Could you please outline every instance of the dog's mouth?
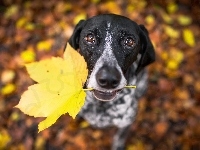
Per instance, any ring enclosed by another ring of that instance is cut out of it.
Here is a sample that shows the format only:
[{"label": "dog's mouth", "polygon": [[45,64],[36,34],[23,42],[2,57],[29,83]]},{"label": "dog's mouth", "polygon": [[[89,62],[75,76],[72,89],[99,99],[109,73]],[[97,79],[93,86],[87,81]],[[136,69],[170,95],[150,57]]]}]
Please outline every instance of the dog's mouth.
[{"label": "dog's mouth", "polygon": [[121,90],[107,91],[103,91],[95,90],[94,88],[93,93],[94,97],[99,100],[102,101],[111,101],[115,99],[117,95]]}]

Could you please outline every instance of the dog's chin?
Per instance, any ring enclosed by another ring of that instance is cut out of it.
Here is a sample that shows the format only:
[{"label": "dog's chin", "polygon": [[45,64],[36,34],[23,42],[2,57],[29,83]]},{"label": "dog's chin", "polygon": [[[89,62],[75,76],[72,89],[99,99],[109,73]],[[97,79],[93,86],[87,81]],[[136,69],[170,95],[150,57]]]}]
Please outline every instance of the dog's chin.
[{"label": "dog's chin", "polygon": [[95,98],[101,101],[111,101],[115,99],[119,91],[120,91],[122,90],[109,91],[105,91],[93,90],[93,94]]}]

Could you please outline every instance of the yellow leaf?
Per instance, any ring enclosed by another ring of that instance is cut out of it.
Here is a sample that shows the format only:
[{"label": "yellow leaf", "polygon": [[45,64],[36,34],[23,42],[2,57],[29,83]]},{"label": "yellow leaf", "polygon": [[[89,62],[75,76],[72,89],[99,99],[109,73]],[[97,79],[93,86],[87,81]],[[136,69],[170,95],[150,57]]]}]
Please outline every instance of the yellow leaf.
[{"label": "yellow leaf", "polygon": [[184,29],[183,32],[183,39],[186,44],[192,47],[194,47],[196,43],[195,42],[195,38],[193,32],[189,29]]},{"label": "yellow leaf", "polygon": [[36,58],[35,53],[32,46],[29,46],[25,51],[21,52],[20,56],[21,58],[24,62],[25,63],[29,63],[35,61],[35,56]]},{"label": "yellow leaf", "polygon": [[184,58],[184,53],[180,50],[175,48],[171,48],[169,51],[165,51],[161,53],[161,57],[164,61],[166,65],[165,69],[164,70],[164,71],[168,77],[173,78],[177,77],[179,74],[179,69],[180,65],[182,62]]},{"label": "yellow leaf", "polygon": [[177,30],[176,30],[173,28],[169,26],[165,26],[164,29],[166,34],[171,38],[176,38],[174,39],[179,38],[180,34],[181,33]]},{"label": "yellow leaf", "polygon": [[35,143],[34,146],[35,149],[40,150],[44,150],[45,149],[45,145],[46,141],[44,137],[42,135],[38,135],[34,143]]},{"label": "yellow leaf", "polygon": [[172,2],[168,4],[167,7],[168,12],[172,14],[173,13],[175,13],[178,9],[178,5],[176,3]]},{"label": "yellow leaf", "polygon": [[86,128],[90,125],[89,124],[87,121],[83,121],[82,123],[81,121],[80,128]]},{"label": "yellow leaf", "polygon": [[7,131],[3,129],[1,129],[0,132],[0,149],[2,150],[6,149],[7,144],[8,144],[11,139],[11,138]]},{"label": "yellow leaf", "polygon": [[49,51],[51,49],[52,45],[52,41],[51,40],[47,40],[45,41],[41,41],[37,43],[37,49],[40,51],[44,51],[42,50],[46,51]]},{"label": "yellow leaf", "polygon": [[167,60],[168,58],[169,57],[167,52],[163,52],[161,53],[161,57],[163,60]]},{"label": "yellow leaf", "polygon": [[170,59],[172,59],[178,63],[178,64],[182,62],[184,57],[184,56],[183,52],[177,49],[172,48],[170,51]]},{"label": "yellow leaf", "polygon": [[36,117],[48,117],[39,124],[39,132],[47,128],[56,122],[57,119],[63,114],[67,113],[74,118],[77,115],[84,103],[86,95],[82,87],[83,83],[85,83],[87,76],[88,72],[86,63],[83,57],[76,51],[72,48],[68,44],[64,54],[64,59],[62,58],[56,57],[38,62],[31,63],[26,65],[27,70],[30,75],[30,77],[38,83],[29,87],[27,91],[24,92],[19,103],[16,107],[18,108],[26,114]]},{"label": "yellow leaf", "polygon": [[74,69],[77,75],[78,75],[78,79],[80,79],[81,83],[84,84],[87,78],[88,71],[86,70],[87,66],[87,65],[82,55],[81,57],[80,54],[76,51],[68,44],[67,44],[64,54],[64,59],[67,60],[71,60],[69,61],[73,62],[74,65]]},{"label": "yellow leaf", "polygon": [[148,15],[145,19],[146,23],[151,25],[152,24],[156,23],[155,22],[155,17],[152,15]]},{"label": "yellow leaf", "polygon": [[161,55],[161,58],[166,62],[168,70],[169,69],[174,70],[178,69],[180,64],[183,60],[184,59],[184,55],[182,51],[178,50],[178,49],[173,48],[169,50],[168,53],[164,51]]},{"label": "yellow leaf", "polygon": [[146,0],[142,0],[138,1],[134,0],[131,0],[127,6],[126,11],[129,13],[133,13],[134,11],[138,11],[138,12],[143,10],[146,6],[147,4]]},{"label": "yellow leaf", "polygon": [[56,121],[61,115],[66,113],[66,109],[67,111],[72,118],[75,119],[76,116],[80,110],[84,103],[84,100],[86,96],[86,93],[82,90],[79,91],[73,95],[72,95],[66,102],[64,98],[63,101],[64,102],[66,103],[62,103],[64,104],[59,106],[57,110],[48,116],[44,121],[40,122],[39,127],[39,132],[47,128],[52,125],[52,124],[56,122]]},{"label": "yellow leaf", "polygon": [[4,15],[6,17],[4,18],[9,18],[18,13],[19,7],[18,5],[10,5],[12,6],[8,7]]},{"label": "yellow leaf", "polygon": [[178,62],[177,62],[174,60],[169,60],[167,63],[167,68],[172,70],[176,70],[178,67],[179,66]]},{"label": "yellow leaf", "polygon": [[25,26],[25,25],[28,21],[26,17],[21,17],[18,21],[17,19],[16,26],[17,28],[21,28]]},{"label": "yellow leaf", "polygon": [[145,145],[142,141],[138,140],[135,142],[135,144],[128,145],[127,150],[145,150]]},{"label": "yellow leaf", "polygon": [[161,16],[166,23],[171,24],[173,23],[173,21],[172,17],[171,17],[166,13],[163,11],[161,11],[160,15],[161,13]]},{"label": "yellow leaf", "polygon": [[134,11],[136,9],[134,5],[128,5],[126,9],[127,12],[130,13]]},{"label": "yellow leaf", "polygon": [[58,13],[65,13],[66,11],[70,11],[72,8],[73,7],[71,3],[69,2],[58,1],[55,6],[55,10],[54,11]]},{"label": "yellow leaf", "polygon": [[81,20],[85,20],[87,16],[86,15],[85,13],[81,13],[75,17],[73,22],[75,25],[78,24],[79,21]]},{"label": "yellow leaf", "polygon": [[18,112],[13,112],[10,117],[9,119],[13,121],[18,121],[20,118],[20,116]]},{"label": "yellow leaf", "polygon": [[1,93],[2,95],[6,95],[10,94],[15,91],[16,87],[14,84],[10,83],[6,85],[1,89]]},{"label": "yellow leaf", "polygon": [[121,9],[118,4],[114,1],[108,1],[104,3],[100,6],[100,8],[101,10],[107,12],[115,14],[121,14],[122,13]]},{"label": "yellow leaf", "polygon": [[[68,99],[72,96],[73,96],[75,91],[81,89],[81,87],[77,88],[74,87],[77,85],[67,85],[67,81],[65,84],[63,81],[54,79],[50,79],[50,81],[46,81],[43,83],[37,84],[30,86],[29,86],[28,90],[24,92],[19,103],[16,107],[20,108],[23,112],[31,116],[38,117],[46,117],[50,115],[53,112]],[[74,80],[69,78],[68,80]]]},{"label": "yellow leaf", "polygon": [[190,25],[192,22],[192,18],[188,16],[182,15],[180,15],[180,17],[179,15],[177,19],[180,25]]},{"label": "yellow leaf", "polygon": [[91,0],[91,2],[96,4],[100,2],[100,0]]},{"label": "yellow leaf", "polygon": [[31,31],[35,29],[35,24],[31,23],[27,23],[25,26],[25,29],[29,31]]}]

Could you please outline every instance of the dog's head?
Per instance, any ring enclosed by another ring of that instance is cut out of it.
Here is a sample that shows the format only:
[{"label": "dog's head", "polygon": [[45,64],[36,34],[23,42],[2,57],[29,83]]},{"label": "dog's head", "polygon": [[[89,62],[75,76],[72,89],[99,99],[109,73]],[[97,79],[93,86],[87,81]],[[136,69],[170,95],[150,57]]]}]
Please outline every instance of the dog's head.
[{"label": "dog's head", "polygon": [[153,46],[148,36],[148,33],[144,26],[135,24],[136,23],[125,17],[117,15],[113,15],[102,15],[96,16],[85,21],[81,20],[77,25],[69,41],[70,45],[75,49],[79,49],[80,54],[84,57],[87,63],[89,71],[89,76],[86,86],[90,88],[94,88],[93,94],[97,99],[102,100],[111,100],[115,98],[118,91],[120,91],[126,84],[126,79],[124,75],[132,64],[136,61],[139,54],[141,55],[135,74],[136,74],[146,66],[155,60],[155,55]]}]

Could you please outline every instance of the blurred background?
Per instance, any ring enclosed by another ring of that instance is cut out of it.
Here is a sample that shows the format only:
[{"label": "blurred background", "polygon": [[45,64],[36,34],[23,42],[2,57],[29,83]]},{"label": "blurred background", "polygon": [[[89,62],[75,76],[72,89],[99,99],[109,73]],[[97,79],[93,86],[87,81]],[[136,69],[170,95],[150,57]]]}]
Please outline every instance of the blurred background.
[{"label": "blurred background", "polygon": [[53,56],[62,56],[64,47],[74,28],[80,19],[85,19],[99,14],[108,13],[120,14],[130,18],[140,24],[144,24],[148,30],[156,51],[157,58],[155,63],[148,67],[149,75],[149,87],[147,93],[139,102],[139,109],[136,121],[132,125],[129,138],[126,145],[127,150],[200,150],[200,0],[170,0],[166,1],[160,0],[126,0],[69,0],[65,1],[55,0],[28,0],[1,0],[0,5],[0,150],[75,150],[79,149],[84,150],[109,150],[115,129],[111,128],[103,130],[94,129],[88,123],[83,120],[74,120],[66,114],[59,118],[55,124],[42,132],[38,133],[37,125],[40,119],[27,116],[18,109],[12,107],[18,104],[21,95],[33,82],[28,75],[24,67],[24,64],[47,58]]}]

